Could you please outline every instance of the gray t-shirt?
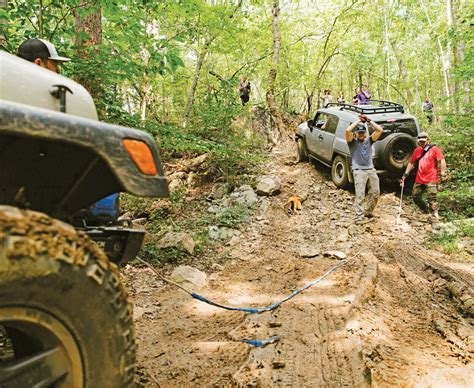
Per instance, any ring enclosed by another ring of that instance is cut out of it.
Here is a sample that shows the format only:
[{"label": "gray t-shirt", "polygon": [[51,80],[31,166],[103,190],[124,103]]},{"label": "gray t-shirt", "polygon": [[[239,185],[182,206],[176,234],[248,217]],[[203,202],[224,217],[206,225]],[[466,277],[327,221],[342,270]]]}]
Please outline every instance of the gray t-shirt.
[{"label": "gray t-shirt", "polygon": [[373,142],[370,136],[362,142],[356,139],[354,139],[348,143],[351,155],[352,165],[352,170],[364,170],[373,169],[374,167],[372,159],[372,144]]}]

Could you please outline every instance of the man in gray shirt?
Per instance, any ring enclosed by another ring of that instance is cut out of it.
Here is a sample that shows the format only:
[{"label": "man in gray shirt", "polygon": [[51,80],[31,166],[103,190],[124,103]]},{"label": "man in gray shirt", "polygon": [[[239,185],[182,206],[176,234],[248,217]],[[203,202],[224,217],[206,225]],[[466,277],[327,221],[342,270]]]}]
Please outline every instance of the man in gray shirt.
[{"label": "man in gray shirt", "polygon": [[[364,206],[365,190],[368,186],[367,205],[366,203],[365,214],[369,219],[373,217],[373,211],[377,203],[380,194],[379,181],[372,159],[372,144],[379,139],[383,132],[382,127],[376,123],[372,121],[365,115],[362,115],[346,129],[346,140],[350,148],[355,189],[355,203],[356,223],[364,223]],[[366,122],[374,128],[372,135],[368,136],[368,130]],[[355,128],[355,134],[352,133]]]}]

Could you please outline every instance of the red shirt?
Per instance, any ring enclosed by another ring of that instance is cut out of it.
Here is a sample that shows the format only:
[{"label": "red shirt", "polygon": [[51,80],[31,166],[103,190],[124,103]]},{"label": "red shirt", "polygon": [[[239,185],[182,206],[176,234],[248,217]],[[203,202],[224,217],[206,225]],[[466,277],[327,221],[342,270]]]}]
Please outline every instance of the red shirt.
[{"label": "red shirt", "polygon": [[[438,162],[444,159],[444,157],[440,149],[436,146],[432,146],[419,162],[415,182],[421,184],[434,183],[438,183]],[[423,147],[418,146],[415,150],[410,160],[411,165],[412,163],[413,165],[423,152]]]}]

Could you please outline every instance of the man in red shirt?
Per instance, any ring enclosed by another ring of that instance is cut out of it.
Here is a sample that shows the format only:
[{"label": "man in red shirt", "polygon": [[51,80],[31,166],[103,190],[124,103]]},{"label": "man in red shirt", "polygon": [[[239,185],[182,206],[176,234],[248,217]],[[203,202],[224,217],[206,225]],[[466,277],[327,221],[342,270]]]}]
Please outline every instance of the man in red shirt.
[{"label": "man in red shirt", "polygon": [[[421,132],[418,136],[418,146],[413,153],[405,172],[402,177],[400,183],[403,187],[405,179],[415,167],[417,165],[415,184],[412,192],[413,200],[423,212],[431,214],[432,223],[436,225],[439,221],[437,198],[438,170],[438,163],[440,164],[441,176],[442,181],[446,181],[446,164],[445,159],[440,149],[435,144],[430,144],[430,140],[426,132]],[[427,192],[428,206],[422,196],[425,191]]]}]

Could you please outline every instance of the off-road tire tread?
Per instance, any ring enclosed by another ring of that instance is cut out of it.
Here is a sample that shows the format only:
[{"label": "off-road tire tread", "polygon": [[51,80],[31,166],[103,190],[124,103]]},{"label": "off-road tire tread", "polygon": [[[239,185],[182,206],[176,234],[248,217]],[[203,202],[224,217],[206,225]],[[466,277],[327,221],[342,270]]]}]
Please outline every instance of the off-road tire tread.
[{"label": "off-road tire tread", "polygon": [[[80,278],[85,277],[83,287],[92,287],[91,293],[102,301],[107,300],[110,304],[104,314],[109,315],[114,322],[105,322],[103,327],[97,327],[97,337],[105,336],[107,327],[118,336],[123,354],[118,355],[114,359],[116,370],[106,377],[110,387],[126,387],[133,386],[136,347],[133,325],[133,306],[120,279],[120,274],[117,266],[109,261],[103,251],[85,233],[76,230],[70,225],[39,212],[24,210],[9,206],[0,205],[0,307],[15,304],[10,288],[15,286],[24,287],[25,283],[34,279],[35,283],[44,281],[56,272],[61,276],[73,273]],[[91,381],[86,379],[86,386],[97,386],[102,383],[95,380]],[[49,263],[50,269],[37,264],[42,261]],[[76,317],[71,319],[89,319],[89,317]],[[61,290],[57,290],[59,296],[61,297]],[[112,381],[121,380],[116,384]],[[84,305],[89,301],[84,300]],[[104,375],[99,380],[103,381]]]}]

